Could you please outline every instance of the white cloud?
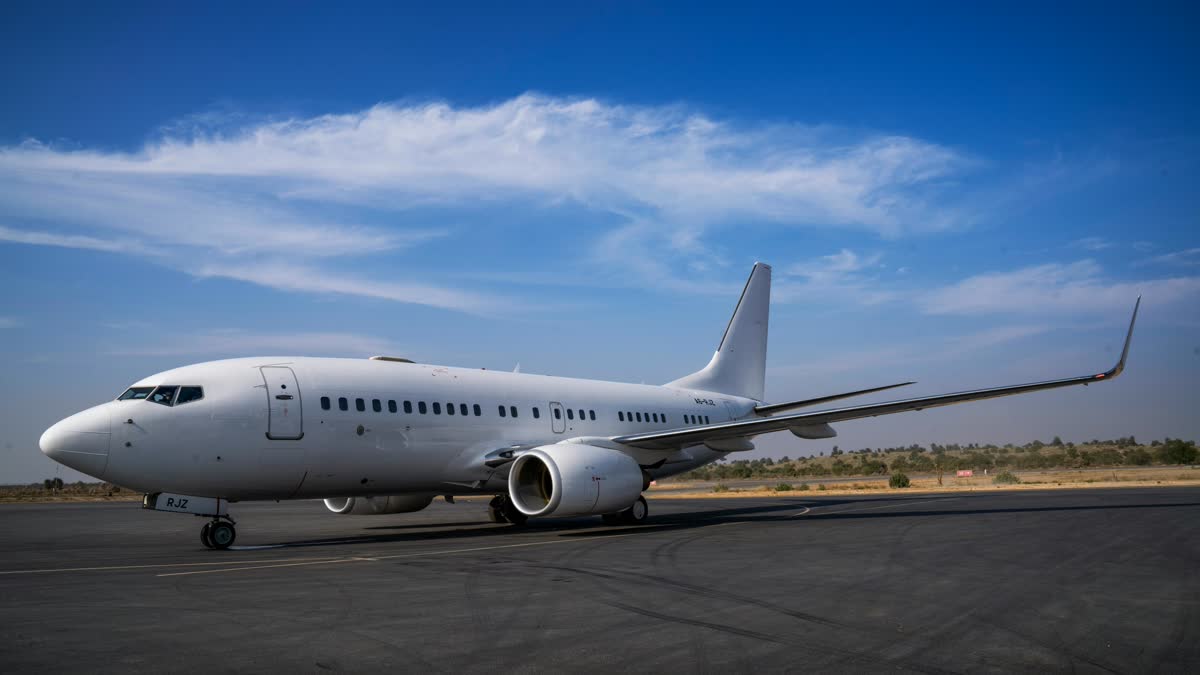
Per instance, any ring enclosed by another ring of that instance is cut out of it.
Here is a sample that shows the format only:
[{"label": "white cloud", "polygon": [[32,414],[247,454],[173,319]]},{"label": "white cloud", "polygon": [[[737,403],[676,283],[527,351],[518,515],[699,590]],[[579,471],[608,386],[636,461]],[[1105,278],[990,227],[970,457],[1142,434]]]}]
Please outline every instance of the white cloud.
[{"label": "white cloud", "polygon": [[881,253],[862,255],[849,249],[841,249],[839,252],[796,263],[782,271],[773,295],[778,302],[808,301],[815,296],[842,302],[847,301],[862,305],[875,305],[898,298],[898,292],[885,287],[873,272],[883,269]]},{"label": "white cloud", "polygon": [[1110,248],[1114,246],[1112,242],[1102,237],[1098,237],[1092,236],[1079,239],[1072,242],[1072,247],[1080,248],[1089,251],[1098,251]]},{"label": "white cloud", "polygon": [[1146,303],[1164,305],[1200,295],[1200,277],[1185,277],[1136,281],[1117,281],[1103,278],[1101,267],[1092,259],[1066,264],[1055,263],[1028,267],[1009,272],[999,272],[974,275],[954,284],[922,293],[916,299],[924,313],[968,315],[995,313],[1084,312],[1112,312],[1127,309],[1138,295],[1144,294]]},{"label": "white cloud", "polygon": [[[653,273],[668,250],[677,269],[711,269],[725,265],[720,253],[702,241],[708,230],[754,222],[780,225],[847,226],[892,235],[955,225],[959,215],[931,199],[975,163],[955,150],[911,137],[851,132],[830,127],[721,120],[685,105],[639,106],[530,94],[476,108],[441,103],[386,103],[353,113],[267,121],[220,115],[201,116],[163,129],[161,137],[132,152],[66,148],[31,141],[0,149],[0,216],[10,223],[0,237],[12,242],[81,248],[144,256],[185,271],[236,267],[248,259],[286,260],[328,277],[330,259],[398,252],[447,233],[447,227],[412,220],[485,205],[534,209],[567,204],[604,216],[612,225],[590,248],[590,261],[626,270],[650,270],[650,276],[682,285],[690,280],[671,272]],[[341,283],[342,292],[413,303],[448,297],[446,308],[482,305],[491,299],[396,278],[369,283]],[[257,284],[264,274],[238,276]]]},{"label": "white cloud", "polygon": [[230,329],[208,332],[164,336],[153,345],[139,345],[135,350],[125,347],[108,352],[115,355],[166,356],[195,354],[212,355],[241,355],[250,354],[273,355],[324,355],[353,357],[379,355],[403,355],[402,351],[389,341],[374,337],[347,333],[327,332],[273,334],[259,334]]},{"label": "white cloud", "polygon": [[1153,257],[1140,263],[1143,265],[1167,265],[1191,267],[1200,266],[1200,247],[1196,247]]},{"label": "white cloud", "polygon": [[0,329],[17,327],[23,325],[23,322],[14,317],[0,316]]}]

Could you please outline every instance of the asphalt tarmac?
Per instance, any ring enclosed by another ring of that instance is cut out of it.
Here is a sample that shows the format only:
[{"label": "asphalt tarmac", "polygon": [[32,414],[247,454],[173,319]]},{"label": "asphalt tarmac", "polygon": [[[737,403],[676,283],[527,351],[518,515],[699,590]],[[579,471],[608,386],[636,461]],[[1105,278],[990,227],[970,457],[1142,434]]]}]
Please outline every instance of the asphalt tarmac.
[{"label": "asphalt tarmac", "polygon": [[523,530],[485,523],[483,502],[436,503],[420,513],[370,517],[336,516],[316,502],[233,505],[239,529],[236,551],[206,551],[199,542],[200,518],[144,511],[132,503],[0,505],[0,672],[303,672],[400,670],[410,672],[724,672],[1035,671],[1200,672],[1200,488],[1163,488],[858,497],[795,496],[760,499],[652,499],[649,525],[604,527],[598,518],[536,521]]}]

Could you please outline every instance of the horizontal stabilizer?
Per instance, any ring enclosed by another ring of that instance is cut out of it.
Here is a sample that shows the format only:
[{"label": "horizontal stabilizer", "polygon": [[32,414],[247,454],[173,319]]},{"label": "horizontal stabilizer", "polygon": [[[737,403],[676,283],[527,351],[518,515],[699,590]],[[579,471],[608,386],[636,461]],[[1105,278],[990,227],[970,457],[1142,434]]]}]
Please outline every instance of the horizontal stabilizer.
[{"label": "horizontal stabilizer", "polygon": [[787,410],[811,406],[857,396],[878,392],[909,385],[916,384],[911,381],[901,383],[831,395],[809,399],[756,406],[754,412],[762,417]]}]

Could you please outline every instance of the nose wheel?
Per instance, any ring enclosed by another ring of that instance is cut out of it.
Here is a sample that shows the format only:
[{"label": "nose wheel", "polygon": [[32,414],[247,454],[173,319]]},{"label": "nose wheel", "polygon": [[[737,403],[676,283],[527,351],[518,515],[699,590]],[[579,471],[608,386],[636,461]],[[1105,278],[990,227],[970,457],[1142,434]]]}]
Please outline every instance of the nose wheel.
[{"label": "nose wheel", "polygon": [[201,540],[205,547],[211,549],[224,550],[229,548],[234,542],[236,538],[236,531],[232,521],[214,519],[203,526],[201,532]]}]

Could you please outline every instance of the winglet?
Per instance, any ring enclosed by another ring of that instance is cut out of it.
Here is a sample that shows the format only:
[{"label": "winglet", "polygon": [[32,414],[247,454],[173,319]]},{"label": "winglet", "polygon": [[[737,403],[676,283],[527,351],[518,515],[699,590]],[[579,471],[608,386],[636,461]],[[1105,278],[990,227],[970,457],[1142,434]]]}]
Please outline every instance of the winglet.
[{"label": "winglet", "polygon": [[1120,358],[1117,364],[1107,372],[1095,375],[1095,379],[1103,379],[1114,378],[1122,373],[1125,367],[1135,323],[1140,305],[1141,296],[1139,295],[1137,299],[1131,320],[1129,326]]}]

